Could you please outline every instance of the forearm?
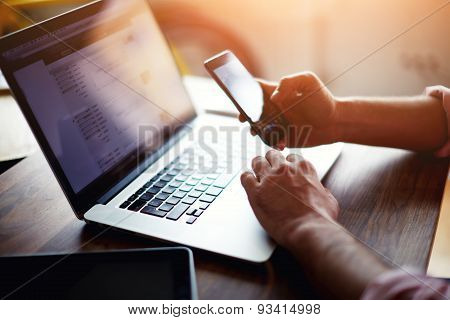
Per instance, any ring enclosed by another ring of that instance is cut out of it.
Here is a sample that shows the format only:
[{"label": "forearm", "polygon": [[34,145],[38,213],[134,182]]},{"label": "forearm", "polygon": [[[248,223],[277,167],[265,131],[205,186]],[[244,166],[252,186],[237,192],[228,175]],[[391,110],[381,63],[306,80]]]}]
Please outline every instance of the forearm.
[{"label": "forearm", "polygon": [[300,224],[291,234],[287,247],[299,260],[303,268],[314,283],[318,284],[319,288],[334,297],[350,299],[358,299],[369,282],[388,269],[388,268],[383,262],[340,226],[321,217],[319,218],[309,219],[305,222]]},{"label": "forearm", "polygon": [[422,97],[404,98],[355,98],[337,99],[336,131],[339,140],[345,142],[378,146],[382,146],[407,149],[419,151],[433,151],[442,146],[447,140],[447,130],[446,115],[439,100],[431,97],[421,96]]}]

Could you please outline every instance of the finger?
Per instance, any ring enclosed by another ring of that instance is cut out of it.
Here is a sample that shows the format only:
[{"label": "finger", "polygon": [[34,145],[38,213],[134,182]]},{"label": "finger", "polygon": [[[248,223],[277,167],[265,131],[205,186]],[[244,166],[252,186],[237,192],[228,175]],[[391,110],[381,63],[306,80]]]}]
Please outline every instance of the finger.
[{"label": "finger", "polygon": [[291,105],[302,98],[302,93],[304,89],[310,87],[314,84],[318,83],[318,79],[313,73],[309,72],[303,72],[284,77],[280,80],[280,84],[274,92],[271,98],[271,101],[278,105]]},{"label": "finger", "polygon": [[241,114],[239,114],[239,118],[238,116],[239,121],[243,123],[247,121],[246,120],[245,116],[244,116]]},{"label": "finger", "polygon": [[258,182],[254,174],[248,171],[241,174],[241,183],[244,188],[246,191],[248,196],[250,196],[253,192],[258,183]]},{"label": "finger", "polygon": [[317,179],[319,179],[318,176],[317,172],[314,166],[310,162],[306,160],[303,160],[299,162],[299,166],[303,172],[308,174],[312,176]]},{"label": "finger", "polygon": [[289,154],[286,158],[287,161],[292,163],[297,164],[304,160],[304,159],[301,155],[297,154]]},{"label": "finger", "polygon": [[259,156],[255,157],[252,161],[252,168],[256,176],[259,181],[268,173],[270,169],[270,165],[266,158]]},{"label": "finger", "polygon": [[284,88],[278,87],[274,92],[270,98],[270,102],[271,101],[276,105],[281,105],[285,100],[287,95],[286,91],[288,91]]},{"label": "finger", "polygon": [[279,85],[277,87],[274,91],[270,98],[271,101],[277,105],[282,105],[288,97],[289,95],[292,91],[293,84],[294,81],[289,77],[285,77],[280,80],[280,81]]},{"label": "finger", "polygon": [[257,134],[257,132],[253,129],[250,130],[252,136],[256,136]]},{"label": "finger", "polygon": [[272,168],[276,169],[278,168],[285,163],[286,160],[285,159],[281,152],[275,150],[271,150],[266,153],[266,158]]}]

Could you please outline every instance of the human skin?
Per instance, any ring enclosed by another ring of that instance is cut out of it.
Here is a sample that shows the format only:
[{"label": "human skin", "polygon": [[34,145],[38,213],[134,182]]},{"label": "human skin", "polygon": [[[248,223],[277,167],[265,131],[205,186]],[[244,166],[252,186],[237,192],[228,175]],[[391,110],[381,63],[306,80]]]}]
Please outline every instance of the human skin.
[{"label": "human skin", "polygon": [[278,151],[272,150],[267,153],[266,157],[256,157],[252,163],[253,172],[246,172],[241,177],[242,184],[247,193],[249,201],[257,218],[268,233],[276,242],[289,250],[300,262],[304,271],[309,275],[312,280],[324,293],[333,297],[352,299],[360,297],[367,284],[377,276],[389,268],[384,263],[336,222],[339,212],[339,207],[336,200],[332,195],[321,183],[313,166],[298,155],[290,155],[286,158]]},{"label": "human skin", "polygon": [[[298,147],[313,146],[337,142],[344,142],[406,149],[418,151],[434,151],[445,143],[447,139],[447,125],[446,116],[440,101],[433,97],[424,96],[408,97],[355,97],[339,98],[335,97],[315,74],[309,72],[305,72],[282,78],[278,83],[260,81],[265,93],[271,94],[270,99],[291,126],[296,128],[311,127],[309,138],[299,140],[297,136],[286,134],[286,139],[278,146],[294,148]],[[264,108],[270,108],[271,104],[266,104]],[[240,115],[240,121],[245,119]]]},{"label": "human skin", "polygon": [[[264,157],[256,157],[252,163],[253,172],[242,173],[241,180],[255,214],[263,227],[275,241],[289,250],[299,261],[314,283],[331,296],[341,298],[359,298],[370,281],[389,269],[389,266],[336,222],[340,210],[337,201],[321,183],[312,165],[297,155],[290,155],[285,159],[280,152],[272,150]],[[278,83],[260,81],[262,88],[271,101],[265,108],[275,104],[289,124],[297,128],[310,127],[310,135],[301,139],[294,135],[300,131],[286,131],[285,138],[274,147],[278,149],[320,145],[337,142],[345,142],[408,149],[418,151],[435,151],[447,141],[447,128],[446,115],[439,100],[432,97],[423,96],[400,98],[371,98],[365,97],[335,98],[316,75],[307,72],[285,77]],[[272,114],[270,109],[264,113]],[[245,121],[241,115],[240,120]]]}]

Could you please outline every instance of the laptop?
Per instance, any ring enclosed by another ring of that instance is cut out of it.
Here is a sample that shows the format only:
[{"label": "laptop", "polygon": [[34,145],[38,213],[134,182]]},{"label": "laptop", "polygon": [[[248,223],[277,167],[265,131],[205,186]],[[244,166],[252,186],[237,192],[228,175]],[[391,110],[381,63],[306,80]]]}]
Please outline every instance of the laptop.
[{"label": "laptop", "polygon": [[[106,0],[92,3],[0,39],[0,66],[14,95],[74,212],[79,219],[157,239],[180,244],[254,262],[262,262],[268,260],[276,246],[255,218],[239,179],[241,170],[249,168],[252,157],[266,153],[267,149],[259,139],[249,136],[247,127],[228,117],[197,112],[185,88],[170,49],[153,16],[146,0]],[[322,178],[339,155],[341,145],[331,145],[304,151],[304,156],[317,167]]]}]

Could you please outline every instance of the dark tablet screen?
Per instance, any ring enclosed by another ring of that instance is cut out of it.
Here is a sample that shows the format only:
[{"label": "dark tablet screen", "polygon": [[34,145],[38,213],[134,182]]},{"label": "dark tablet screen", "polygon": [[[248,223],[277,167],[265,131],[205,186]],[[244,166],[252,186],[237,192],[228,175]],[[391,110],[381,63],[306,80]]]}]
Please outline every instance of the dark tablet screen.
[{"label": "dark tablet screen", "polygon": [[190,299],[195,298],[195,286],[193,274],[192,257],[189,249],[165,249],[74,254],[70,255],[54,255],[15,257],[0,257],[0,298],[13,299],[50,299],[54,300],[67,299],[131,299],[135,300],[160,299]]}]

